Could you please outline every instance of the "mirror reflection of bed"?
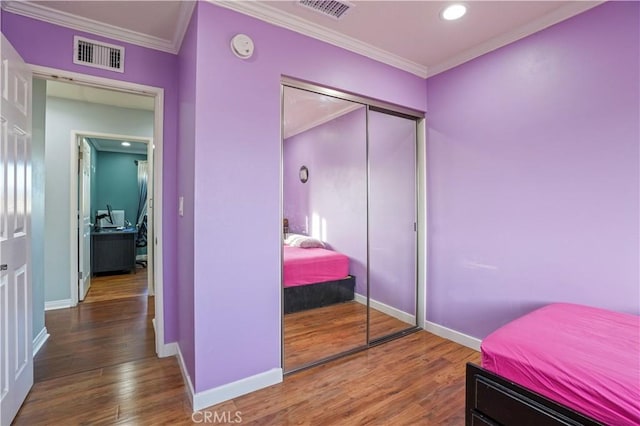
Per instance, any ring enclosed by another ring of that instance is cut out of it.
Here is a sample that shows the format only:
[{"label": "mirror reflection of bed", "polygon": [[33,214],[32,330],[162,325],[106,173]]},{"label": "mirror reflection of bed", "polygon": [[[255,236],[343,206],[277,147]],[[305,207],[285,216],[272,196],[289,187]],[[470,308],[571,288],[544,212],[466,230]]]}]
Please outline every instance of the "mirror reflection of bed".
[{"label": "mirror reflection of bed", "polygon": [[363,104],[285,85],[283,92],[283,280],[284,370],[289,372],[366,347],[375,341],[416,327],[416,287],[415,120],[400,117],[370,110]]}]

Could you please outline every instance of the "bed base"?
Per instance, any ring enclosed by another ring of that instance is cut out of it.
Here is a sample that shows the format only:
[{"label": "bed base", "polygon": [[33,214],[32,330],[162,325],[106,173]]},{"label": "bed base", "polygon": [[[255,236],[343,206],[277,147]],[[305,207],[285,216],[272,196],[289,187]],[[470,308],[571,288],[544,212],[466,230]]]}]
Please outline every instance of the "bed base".
[{"label": "bed base", "polygon": [[561,404],[555,402],[537,393],[523,387],[472,363],[467,363],[466,370],[466,397],[465,420],[466,426],[478,425],[533,426],[581,425],[586,426],[593,426],[602,424]]},{"label": "bed base", "polygon": [[340,280],[284,288],[284,313],[287,314],[353,300],[354,299],[355,277],[349,276]]}]

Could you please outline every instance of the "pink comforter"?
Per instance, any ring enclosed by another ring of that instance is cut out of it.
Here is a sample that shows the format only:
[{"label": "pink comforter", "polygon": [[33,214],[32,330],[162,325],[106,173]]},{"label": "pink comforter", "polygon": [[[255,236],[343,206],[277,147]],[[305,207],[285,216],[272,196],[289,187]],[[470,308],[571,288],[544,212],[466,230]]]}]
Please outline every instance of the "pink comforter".
[{"label": "pink comforter", "polygon": [[342,279],[349,275],[349,258],[340,253],[320,248],[303,248],[288,246],[284,245],[284,287],[290,287]]},{"label": "pink comforter", "polygon": [[545,306],[506,325],[488,336],[481,344],[483,367],[536,392],[587,415],[608,425],[640,425],[640,316],[618,313],[596,308],[563,303]]}]

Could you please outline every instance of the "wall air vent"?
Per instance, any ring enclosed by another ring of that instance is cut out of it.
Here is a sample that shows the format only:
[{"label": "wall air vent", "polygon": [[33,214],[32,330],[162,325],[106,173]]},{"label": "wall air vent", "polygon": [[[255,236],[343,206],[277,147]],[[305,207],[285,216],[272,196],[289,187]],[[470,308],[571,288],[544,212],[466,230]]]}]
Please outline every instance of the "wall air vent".
[{"label": "wall air vent", "polygon": [[74,39],[74,58],[73,62],[77,64],[119,72],[124,72],[124,55],[125,49],[121,46],[117,46],[106,43],[75,36]]},{"label": "wall air vent", "polygon": [[353,7],[353,4],[344,1],[328,0],[300,0],[299,3],[302,6],[323,14],[323,15],[331,17],[337,20],[342,18],[346,13],[349,10]]}]

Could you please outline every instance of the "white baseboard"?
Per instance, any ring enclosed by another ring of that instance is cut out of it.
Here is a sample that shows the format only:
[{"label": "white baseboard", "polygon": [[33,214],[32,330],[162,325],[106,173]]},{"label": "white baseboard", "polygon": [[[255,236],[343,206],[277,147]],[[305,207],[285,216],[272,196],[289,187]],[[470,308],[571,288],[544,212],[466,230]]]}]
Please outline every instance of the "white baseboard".
[{"label": "white baseboard", "polygon": [[176,344],[178,360],[184,380],[186,384],[189,397],[194,412],[217,404],[261,389],[276,384],[281,383],[283,379],[283,373],[281,368],[275,368],[271,370],[211,389],[196,393],[186,367],[179,345]]},{"label": "white baseboard", "polygon": [[59,309],[68,308],[72,307],[72,303],[71,299],[63,299],[65,300],[61,300],[51,301],[45,302],[45,311]]},{"label": "white baseboard", "polygon": [[[393,307],[370,298],[370,307],[395,318],[399,320],[412,325],[416,325],[416,318],[415,316]],[[358,302],[365,305],[367,304],[367,297],[356,293],[354,295],[354,300]]]},{"label": "white baseboard", "polygon": [[198,410],[194,406],[194,397],[195,391],[190,377],[187,370],[181,350],[179,344],[176,343],[176,347],[177,357],[183,379],[187,388],[187,391],[190,402],[194,412]]},{"label": "white baseboard", "polygon": [[425,325],[424,329],[429,332],[436,335],[452,341],[477,351],[480,351],[481,340],[449,328],[443,326],[429,321],[425,321]]},{"label": "white baseboard", "polygon": [[33,340],[33,357],[35,357],[38,352],[50,336],[48,332],[46,327],[43,327],[43,328]]},{"label": "white baseboard", "polygon": [[161,346],[160,353],[157,354],[160,358],[178,355],[178,343],[175,342],[171,343],[165,344]]},{"label": "white baseboard", "polygon": [[239,380],[234,382],[201,392],[195,393],[193,401],[193,409],[196,411],[237,397],[243,395],[283,382],[283,373],[281,368],[274,368],[274,369],[245,378]]}]

